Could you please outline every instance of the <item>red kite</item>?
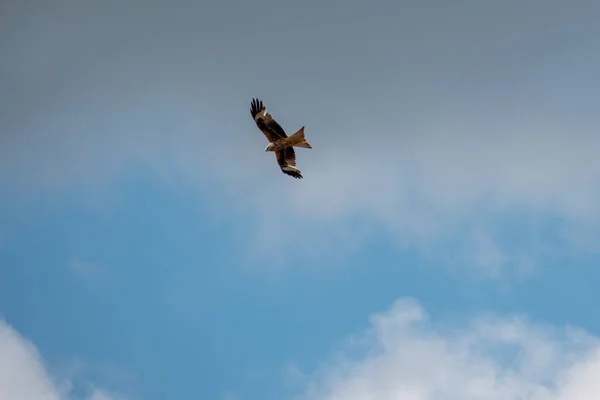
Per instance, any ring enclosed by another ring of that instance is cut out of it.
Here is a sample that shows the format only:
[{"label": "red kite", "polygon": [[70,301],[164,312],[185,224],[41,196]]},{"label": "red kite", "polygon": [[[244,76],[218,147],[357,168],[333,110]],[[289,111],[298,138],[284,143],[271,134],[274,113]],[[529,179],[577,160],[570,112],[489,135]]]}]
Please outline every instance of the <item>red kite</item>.
[{"label": "red kite", "polygon": [[251,105],[251,114],[256,124],[269,141],[269,143],[265,150],[275,152],[276,158],[282,172],[295,178],[302,179],[301,171],[296,166],[296,159],[295,152],[293,147],[312,148],[308,141],[306,140],[304,132],[304,126],[292,135],[288,137],[283,129],[271,115],[269,114],[261,101],[257,99],[253,99]]}]

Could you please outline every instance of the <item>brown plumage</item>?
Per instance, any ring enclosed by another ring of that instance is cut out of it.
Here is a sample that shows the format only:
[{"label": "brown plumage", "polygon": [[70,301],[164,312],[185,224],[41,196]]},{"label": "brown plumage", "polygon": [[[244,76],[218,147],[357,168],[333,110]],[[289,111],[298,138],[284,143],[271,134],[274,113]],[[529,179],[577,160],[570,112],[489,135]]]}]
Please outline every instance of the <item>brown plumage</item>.
[{"label": "brown plumage", "polygon": [[283,173],[299,179],[303,178],[301,172],[296,166],[296,157],[294,147],[312,148],[310,144],[306,139],[304,133],[304,127],[300,128],[294,135],[288,137],[283,129],[271,115],[267,112],[261,100],[253,99],[251,103],[251,114],[257,126],[269,141],[269,145],[265,149],[265,151],[271,151],[275,152],[277,161]]}]

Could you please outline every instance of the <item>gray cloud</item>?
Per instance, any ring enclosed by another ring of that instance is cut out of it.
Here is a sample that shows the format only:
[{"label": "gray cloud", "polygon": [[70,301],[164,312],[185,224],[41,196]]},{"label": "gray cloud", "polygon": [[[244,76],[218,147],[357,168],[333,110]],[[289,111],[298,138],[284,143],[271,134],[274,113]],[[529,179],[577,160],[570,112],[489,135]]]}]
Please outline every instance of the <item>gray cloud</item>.
[{"label": "gray cloud", "polygon": [[[596,79],[600,61],[597,51],[598,26],[593,16],[598,6],[589,2],[505,2],[493,5],[469,0],[459,6],[434,0],[417,4],[381,2],[376,5],[331,2],[285,6],[269,2],[174,3],[107,3],[91,8],[82,4],[30,6],[28,2],[15,3],[2,18],[4,71],[1,84],[8,89],[2,101],[0,178],[10,189],[29,191],[97,185],[111,181],[138,167],[151,168],[165,183],[178,178],[190,179],[202,189],[218,183],[220,202],[233,210],[240,200],[255,205],[263,225],[256,227],[259,243],[276,243],[278,231],[300,241],[309,233],[308,248],[314,248],[324,237],[313,232],[329,232],[348,245],[360,240],[362,233],[339,233],[345,218],[359,216],[377,221],[396,235],[401,246],[448,239],[468,226],[475,246],[492,219],[516,212],[531,213],[527,223],[534,226],[543,215],[558,216],[565,221],[567,238],[584,229],[593,231],[600,215],[600,163],[596,154],[599,147]],[[300,182],[287,179],[278,170],[273,156],[262,151],[266,142],[250,120],[248,108],[251,96],[261,97],[275,117],[291,132],[304,124],[314,150],[298,152],[298,163],[306,178]],[[522,259],[522,254],[503,254],[485,262],[493,272],[502,259]],[[299,226],[291,233],[278,215],[286,214]],[[490,233],[486,248],[505,252]]]}]

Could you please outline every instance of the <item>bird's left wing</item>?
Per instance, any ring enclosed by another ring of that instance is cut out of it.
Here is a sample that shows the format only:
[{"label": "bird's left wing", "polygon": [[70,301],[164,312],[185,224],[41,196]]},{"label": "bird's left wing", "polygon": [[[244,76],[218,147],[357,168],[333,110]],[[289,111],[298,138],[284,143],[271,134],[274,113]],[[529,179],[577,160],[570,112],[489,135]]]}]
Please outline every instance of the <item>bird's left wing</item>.
[{"label": "bird's left wing", "polygon": [[266,110],[261,100],[256,99],[252,99],[251,106],[251,114],[258,127],[267,138],[271,142],[287,137],[286,133],[278,123]]},{"label": "bird's left wing", "polygon": [[283,173],[284,173],[298,179],[302,179],[303,177],[300,170],[296,166],[296,157],[295,153],[294,148],[290,146],[276,152],[276,158],[279,165]]}]

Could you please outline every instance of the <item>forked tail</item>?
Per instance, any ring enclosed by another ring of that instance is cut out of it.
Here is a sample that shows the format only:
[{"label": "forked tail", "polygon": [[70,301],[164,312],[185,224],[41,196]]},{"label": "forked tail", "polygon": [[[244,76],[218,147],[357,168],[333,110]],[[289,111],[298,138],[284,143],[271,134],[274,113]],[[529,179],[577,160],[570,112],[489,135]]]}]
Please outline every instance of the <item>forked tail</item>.
[{"label": "forked tail", "polygon": [[304,126],[301,128],[295,133],[291,136],[290,135],[290,139],[292,139],[292,146],[312,149],[312,147],[308,141],[306,140],[304,130]]}]

